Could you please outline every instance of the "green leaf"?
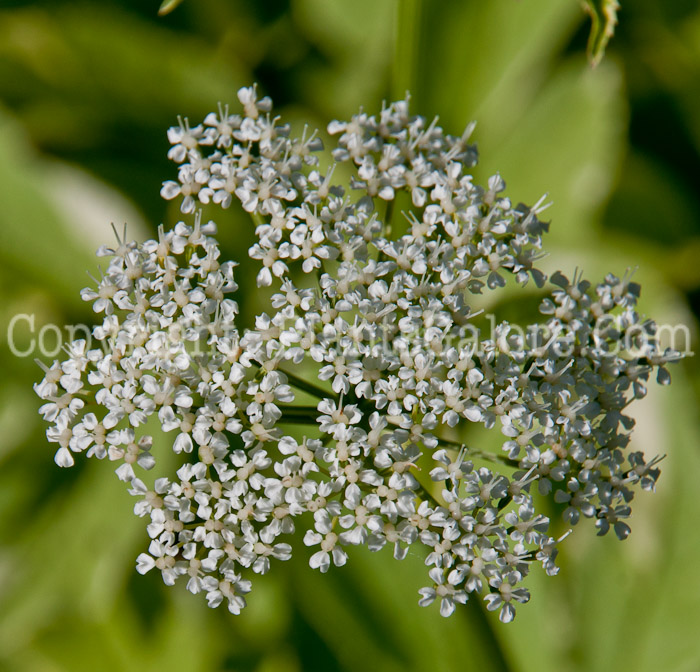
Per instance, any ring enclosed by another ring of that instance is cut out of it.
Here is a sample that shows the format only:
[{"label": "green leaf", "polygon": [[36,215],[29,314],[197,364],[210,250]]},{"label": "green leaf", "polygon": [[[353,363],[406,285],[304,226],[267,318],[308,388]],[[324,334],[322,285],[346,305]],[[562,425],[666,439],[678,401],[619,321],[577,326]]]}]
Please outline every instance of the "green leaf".
[{"label": "green leaf", "polygon": [[[633,435],[634,448],[644,450],[647,456],[668,452],[656,494],[640,493],[634,502],[633,535],[622,545],[612,539],[596,540],[574,556],[569,579],[575,606],[571,613],[575,629],[579,634],[579,670],[615,669],[621,672],[649,672],[659,669],[677,672],[699,669],[700,643],[694,633],[700,612],[697,599],[700,583],[695,560],[700,549],[697,527],[699,508],[695,492],[700,461],[697,451],[698,426],[696,417],[697,400],[682,369],[674,369],[674,387],[661,390],[654,384],[637,415],[638,426]],[[587,646],[585,642],[595,642],[597,646]],[[634,639],[635,647],[625,646]],[[597,590],[584,589],[597,584]]]},{"label": "green leaf", "polygon": [[510,669],[509,661],[503,658],[492,630],[498,628],[493,614],[484,614],[479,604],[481,597],[474,595],[465,607],[448,619],[442,619],[435,605],[425,609],[418,607],[418,589],[427,583],[427,571],[420,553],[412,552],[403,562],[396,562],[389,547],[376,554],[358,546],[346,567],[334,568],[323,577],[301,562],[290,566],[297,603],[303,616],[318,634],[347,672],[365,672],[368,661],[372,661],[371,669],[386,671],[421,672],[428,669],[439,672],[488,670],[492,672],[505,672]]},{"label": "green leaf", "polygon": [[300,26],[306,39],[324,55],[322,61],[314,64],[299,73],[299,85],[305,100],[326,116],[343,116],[349,113],[353,115],[361,104],[368,109],[377,109],[386,92],[384,88],[385,82],[384,77],[368,76],[368,73],[386,73],[392,58],[392,23],[394,16],[394,3],[371,0],[298,0],[293,4],[295,22]]},{"label": "green leaf", "polygon": [[81,305],[78,290],[85,285],[85,270],[95,268],[94,257],[86,242],[72,232],[70,225],[47,193],[47,163],[36,156],[20,124],[0,110],[0,179],[6,194],[0,214],[0,260],[4,271],[9,271],[16,281],[31,282],[52,287],[54,297],[59,297],[68,304]]},{"label": "green leaf", "polygon": [[452,133],[460,132],[471,118],[478,123],[472,139],[478,143],[481,158],[474,172],[476,181],[483,183],[489,175],[499,171],[507,183],[510,198],[532,204],[547,192],[554,205],[543,217],[554,222],[548,240],[578,245],[589,238],[599,212],[612,187],[623,156],[626,127],[621,73],[616,63],[608,62],[593,71],[581,66],[584,61],[577,56],[562,59],[561,50],[572,39],[582,18],[575,5],[541,0],[529,0],[512,8],[502,3],[442,3],[426,15],[426,25],[421,27],[431,50],[430,59],[421,76],[416,110],[429,115],[439,112],[441,125]]},{"label": "green leaf", "polygon": [[547,238],[547,249],[557,244],[569,249],[579,249],[597,235],[597,217],[603,204],[608,196],[622,157],[625,127],[620,72],[614,63],[608,62],[594,71],[581,68],[581,62],[573,57],[558,67],[530,105],[524,107],[518,122],[510,127],[498,128],[488,114],[478,114],[477,136],[482,155],[474,174],[482,184],[488,175],[500,172],[508,186],[508,192],[515,201],[534,203],[545,193],[553,204],[543,217],[553,223]]},{"label": "green leaf", "polygon": [[589,61],[592,66],[596,66],[601,60],[604,54],[607,44],[612,37],[617,23],[617,11],[621,8],[617,0],[584,0],[584,8],[591,17],[591,31],[589,37],[587,48]]},{"label": "green leaf", "polygon": [[181,4],[183,0],[164,0],[161,5],[158,11],[158,16],[164,16],[168,14],[174,10],[177,6]]},{"label": "green leaf", "polygon": [[422,58],[416,91],[411,91],[417,110],[424,115],[439,114],[441,123],[452,132],[462,132],[467,121],[474,119],[478,123],[475,138],[480,144],[484,142],[483,126],[486,121],[506,133],[517,132],[517,124],[524,111],[539,95],[541,88],[547,82],[552,65],[558,61],[562,45],[570,42],[581,20],[581,14],[574,5],[546,0],[528,0],[528,2],[508,3],[496,2],[432,3],[422,17],[421,31],[423,42],[429,46],[429,58]]}]

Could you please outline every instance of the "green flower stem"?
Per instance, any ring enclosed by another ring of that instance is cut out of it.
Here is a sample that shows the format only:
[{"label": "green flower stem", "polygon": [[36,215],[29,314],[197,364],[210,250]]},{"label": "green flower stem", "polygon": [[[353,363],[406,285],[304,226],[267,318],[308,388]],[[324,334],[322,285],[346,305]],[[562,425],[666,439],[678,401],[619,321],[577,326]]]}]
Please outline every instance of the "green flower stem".
[{"label": "green flower stem", "polygon": [[260,213],[256,212],[252,212],[254,213],[250,213],[252,219],[256,227],[257,227],[266,223],[263,217]]},{"label": "green flower stem", "polygon": [[383,234],[387,239],[391,239],[392,235],[392,226],[394,206],[395,200],[391,200],[387,202],[384,219],[383,230]]},{"label": "green flower stem", "polygon": [[282,414],[280,422],[288,424],[300,424],[317,426],[318,420],[319,413],[316,407],[312,406],[281,406]]},{"label": "green flower stem", "polygon": [[295,415],[283,414],[279,421],[282,424],[314,425],[318,424],[314,419],[308,416]]},{"label": "green flower stem", "polygon": [[290,384],[300,390],[320,399],[332,399],[337,401],[337,396],[334,392],[325,390],[287,371],[280,369],[279,371],[286,376]]},{"label": "green flower stem", "polygon": [[459,450],[463,447],[466,447],[468,456],[499,463],[512,468],[519,468],[519,463],[517,460],[513,460],[502,455],[492,453],[471,448],[466,444],[438,437],[438,441],[441,446],[452,450]]},{"label": "green flower stem", "polygon": [[302,415],[309,418],[313,419],[315,423],[316,416],[317,418],[319,414],[318,409],[314,406],[280,406],[280,411],[281,409],[284,415]]},{"label": "green flower stem", "polygon": [[[331,399],[337,401],[338,399],[337,395],[331,391],[327,391],[318,386],[303,379],[285,370],[279,369],[279,372],[286,376],[290,384],[300,390],[320,399]],[[253,360],[250,362],[261,370],[261,364]]]},{"label": "green flower stem", "polygon": [[419,48],[420,32],[421,0],[395,0],[397,9],[395,27],[395,48],[391,87],[392,100],[402,100],[409,90],[415,90]]},{"label": "green flower stem", "polygon": [[446,508],[444,503],[439,501],[430,491],[430,490],[419,481],[419,489],[416,494],[423,496],[423,498],[430,501],[435,507]]},{"label": "green flower stem", "polygon": [[512,501],[512,495],[509,494],[498,502],[498,510],[501,511],[507,507]]}]

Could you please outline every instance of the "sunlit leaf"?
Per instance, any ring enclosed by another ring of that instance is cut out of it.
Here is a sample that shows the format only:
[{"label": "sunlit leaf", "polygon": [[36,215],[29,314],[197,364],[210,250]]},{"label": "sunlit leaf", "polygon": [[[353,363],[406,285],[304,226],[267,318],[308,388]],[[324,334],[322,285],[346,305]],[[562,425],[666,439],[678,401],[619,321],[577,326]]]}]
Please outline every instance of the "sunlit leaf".
[{"label": "sunlit leaf", "polygon": [[622,159],[625,127],[620,72],[614,63],[608,62],[593,71],[581,67],[581,63],[577,58],[559,67],[529,106],[523,109],[518,123],[504,133],[492,131],[492,121],[487,115],[475,134],[480,143],[481,157],[478,175],[482,182],[489,175],[499,171],[506,181],[511,198],[532,204],[546,193],[553,204],[545,216],[553,222],[547,238],[549,248],[555,243],[567,245],[573,250],[589,242],[597,230],[596,217],[612,188],[614,176]]},{"label": "sunlit leaf", "polygon": [[47,194],[44,183],[44,166],[32,155],[33,151],[18,123],[8,116],[0,114],[0,181],[6,194],[11,194],[12,198],[3,198],[3,207],[0,213],[0,262],[13,270],[15,279],[50,284],[55,295],[60,295],[68,303],[81,304],[77,291],[86,284],[85,271],[95,265],[92,252],[72,233],[63,216]]},{"label": "sunlit leaf", "polygon": [[[328,115],[341,116],[354,113],[360,105],[377,107],[385,93],[383,74],[387,72],[393,52],[392,39],[392,23],[394,16],[394,3],[371,0],[297,0],[294,4],[295,19],[301,25],[308,38],[324,56],[322,62],[315,61],[299,74],[304,98]],[[380,76],[368,76],[369,72],[380,73]]]},{"label": "sunlit leaf", "polygon": [[527,0],[527,2],[451,2],[435,3],[434,11],[424,13],[423,40],[431,46],[422,56],[416,103],[420,105],[422,114],[439,114],[441,122],[453,132],[460,132],[471,118],[477,121],[476,140],[481,144],[483,126],[486,122],[504,132],[518,132],[513,127],[549,77],[551,64],[562,44],[569,41],[582,17],[574,4],[546,0]]},{"label": "sunlit leaf", "polygon": [[[667,453],[656,494],[641,493],[636,501],[632,536],[622,544],[611,538],[581,546],[571,567],[570,583],[576,611],[572,615],[580,640],[576,651],[579,670],[615,669],[624,672],[651,672],[662,668],[671,672],[697,669],[700,662],[700,643],[694,634],[700,613],[700,578],[690,558],[696,558],[700,548],[700,539],[695,531],[700,513],[696,492],[697,474],[700,467],[697,451],[698,424],[691,421],[698,402],[682,372],[674,370],[674,386],[669,389],[651,386],[649,398],[644,400],[641,412],[635,413],[638,424],[633,446],[649,455]],[[595,642],[596,646],[586,646],[584,642]],[[585,586],[597,586],[593,591]],[[626,646],[634,640],[636,646]]]}]

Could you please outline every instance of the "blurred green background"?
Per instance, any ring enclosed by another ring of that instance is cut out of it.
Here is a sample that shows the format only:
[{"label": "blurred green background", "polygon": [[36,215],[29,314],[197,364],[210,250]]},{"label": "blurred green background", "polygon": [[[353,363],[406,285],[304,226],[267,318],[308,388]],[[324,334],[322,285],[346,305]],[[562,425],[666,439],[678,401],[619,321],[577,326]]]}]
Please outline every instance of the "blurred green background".
[{"label": "blurred green background", "polygon": [[[133,501],[106,463],[81,464],[68,471],[55,467],[31,386],[42,374],[31,358],[11,355],[6,328],[16,313],[36,314],[36,326],[94,321],[90,308],[78,298],[98,245],[112,240],[110,221],[142,239],[179,219],[178,208],[159,199],[160,182],[174,177],[165,131],[181,113],[196,123],[220,101],[236,105],[236,88],[256,81],[288,120],[325,126],[331,118],[346,118],[362,104],[369,112],[410,85],[414,112],[439,116],[445,129],[458,134],[474,118],[481,157],[478,179],[500,170],[513,200],[532,203],[546,191],[552,201],[547,270],[582,268],[592,280],[633,267],[643,287],[642,310],[660,322],[685,323],[695,334],[700,302],[700,3],[692,0],[636,0],[623,3],[618,31],[601,66],[591,71],[584,56],[589,23],[575,0],[188,0],[169,16],[158,18],[156,0],[82,2],[2,0],[0,11],[0,597],[0,670],[49,672],[181,670],[283,672],[306,671],[653,671],[700,671],[700,503],[698,498],[700,366],[692,358],[673,368],[674,385],[651,393],[634,411],[638,421],[634,444],[648,455],[667,454],[657,494],[638,495],[629,540],[598,539],[588,523],[562,545],[560,575],[548,579],[537,569],[529,582],[533,596],[510,627],[483,618],[473,604],[445,621],[435,609],[419,609],[417,589],[425,583],[425,567],[416,554],[399,564],[386,554],[352,554],[350,564],[323,577],[308,568],[304,554],[255,582],[246,612],[236,618],[179,588],[165,589],[158,574],[137,575],[133,559],[148,544],[142,521],[131,515]],[[252,240],[251,223],[233,209],[207,212],[219,223],[224,254],[242,263],[238,275],[244,321],[258,308],[245,253]],[[509,290],[491,298],[493,310],[507,315],[523,304]],[[414,22],[402,23],[396,49],[397,3],[401,1],[419,9]],[[24,322],[14,332],[16,347],[29,348],[31,333]]]}]

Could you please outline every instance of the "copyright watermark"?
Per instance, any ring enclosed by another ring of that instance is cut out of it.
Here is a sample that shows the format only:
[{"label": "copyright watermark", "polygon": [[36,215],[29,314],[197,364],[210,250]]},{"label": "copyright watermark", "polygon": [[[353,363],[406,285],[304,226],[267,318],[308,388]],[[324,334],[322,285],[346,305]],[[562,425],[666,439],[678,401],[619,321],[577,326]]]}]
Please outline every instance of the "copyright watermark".
[{"label": "copyright watermark", "polygon": [[[92,328],[83,324],[59,326],[52,323],[44,324],[37,330],[36,314],[19,313],[12,318],[7,329],[7,341],[10,352],[16,357],[35,357],[40,356],[48,358],[56,357],[64,349],[66,345],[83,337],[89,344],[93,338]],[[18,341],[22,341],[21,333],[28,331],[29,340],[18,345]]]},{"label": "copyright watermark", "polygon": [[[267,334],[262,338],[279,340],[281,350],[299,348],[305,351],[315,345],[331,348],[338,354],[350,358],[379,354],[392,355],[430,353],[441,353],[451,349],[477,356],[494,351],[512,355],[572,357],[594,348],[599,357],[623,356],[643,359],[670,350],[682,356],[692,356],[690,328],[684,324],[625,323],[623,318],[607,315],[600,317],[595,324],[538,323],[525,326],[498,321],[494,314],[485,314],[479,327],[472,323],[446,328],[386,322],[374,323],[357,332],[353,339],[341,330],[298,333],[293,322],[278,327],[276,334]],[[77,340],[85,341],[85,351],[99,349],[107,353],[117,345],[123,352],[150,344],[161,348],[177,348],[185,344],[188,353],[195,355],[215,352],[217,339],[211,338],[213,334],[238,342],[242,339],[233,325],[211,324],[201,325],[175,322],[167,328],[150,331],[146,324],[115,324],[113,330],[83,324],[63,325],[48,323],[38,326],[35,314],[19,313],[12,318],[7,327],[6,339],[10,352],[16,357],[55,358]]]}]

